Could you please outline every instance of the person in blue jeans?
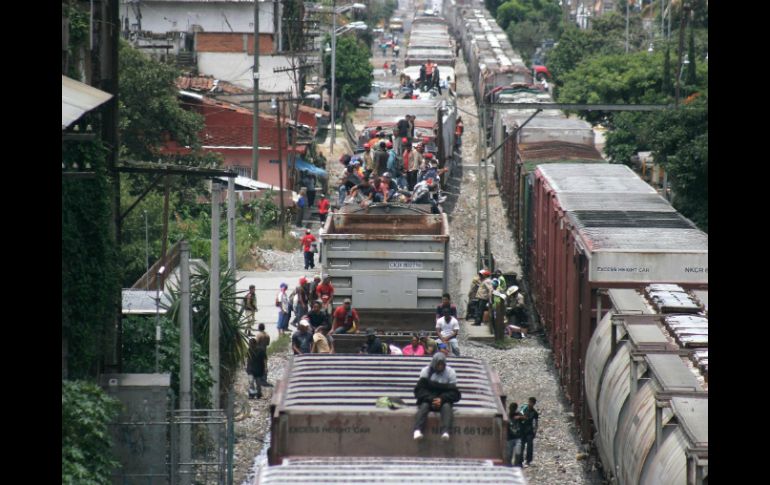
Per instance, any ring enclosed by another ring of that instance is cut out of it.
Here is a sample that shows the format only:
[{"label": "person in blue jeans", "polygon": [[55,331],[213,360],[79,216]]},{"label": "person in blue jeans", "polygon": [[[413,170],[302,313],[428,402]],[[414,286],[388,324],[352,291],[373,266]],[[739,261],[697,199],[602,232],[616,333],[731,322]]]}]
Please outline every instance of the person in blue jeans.
[{"label": "person in blue jeans", "polygon": [[305,188],[301,189],[299,198],[297,202],[297,208],[296,227],[302,227],[302,222],[304,218],[304,210],[307,205],[307,200]]},{"label": "person in blue jeans", "polygon": [[525,462],[525,466],[529,466],[533,460],[533,441],[537,433],[539,421],[539,413],[535,408],[536,398],[531,396],[528,400],[528,405],[522,406],[521,414],[525,417],[522,421],[522,453],[526,453]]},{"label": "person in blue jeans", "polygon": [[[522,439],[521,430],[524,417],[518,410],[518,404],[514,402],[509,405],[509,420],[507,434],[507,442],[504,466],[511,466],[522,467]],[[515,457],[515,460],[512,466],[512,461]]]}]

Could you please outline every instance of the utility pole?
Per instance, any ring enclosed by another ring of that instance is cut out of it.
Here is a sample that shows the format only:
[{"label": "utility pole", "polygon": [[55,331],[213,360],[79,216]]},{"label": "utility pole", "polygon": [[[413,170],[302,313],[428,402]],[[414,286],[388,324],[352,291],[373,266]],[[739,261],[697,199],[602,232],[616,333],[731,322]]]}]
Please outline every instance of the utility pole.
[{"label": "utility pole", "polygon": [[221,192],[219,184],[212,179],[211,202],[211,252],[210,271],[209,348],[209,356],[212,378],[212,405],[214,409],[219,409],[220,362],[219,350],[220,325],[219,316],[220,312],[219,271],[219,244],[220,212],[219,201]]},{"label": "utility pole", "polygon": [[684,45],[684,33],[686,28],[686,24],[690,9],[690,4],[686,2],[683,6],[683,11],[681,17],[679,33],[678,59],[677,72],[677,78],[675,90],[675,105],[678,106],[680,97],[680,89],[682,69],[682,61]]},{"label": "utility pole", "polygon": [[331,74],[332,78],[331,83],[331,89],[330,100],[331,98],[330,109],[331,113],[330,118],[331,123],[330,127],[331,131],[330,142],[330,157],[332,152],[335,141],[336,135],[335,106],[336,98],[335,94],[336,86],[336,0],[333,0],[332,5],[332,19],[331,42]]},{"label": "utility pole", "polygon": [[235,208],[236,204],[235,181],[235,177],[228,177],[228,205],[227,209],[228,225],[228,266],[234,277],[236,270],[236,221]]},{"label": "utility pole", "polygon": [[481,103],[478,110],[479,114],[478,124],[479,123],[478,133],[477,152],[478,162],[477,181],[478,179],[476,218],[476,253],[477,271],[481,269],[481,251],[480,247],[481,241],[481,208],[482,186],[482,155],[481,142],[482,134],[481,121],[483,117],[483,111],[484,107]]},{"label": "utility pole", "polygon": [[[485,209],[486,238],[487,244],[484,246],[489,250],[484,252],[487,259],[487,264],[490,270],[492,269],[491,254],[490,225],[489,198],[489,157],[484,157],[484,173],[485,195],[484,197]],[[487,129],[486,126],[486,111],[481,111],[484,115],[481,121],[482,131],[483,136],[479,144],[482,148],[482,153],[486,152]]]},{"label": "utility pole", "polygon": [[259,1],[255,0],[254,11],[254,51],[253,76],[253,126],[252,141],[253,145],[252,154],[252,162],[251,179],[258,180],[259,147],[258,142],[259,122],[259,118],[258,114],[259,110],[258,98],[259,88]]},{"label": "utility pole", "polygon": [[[181,289],[181,300],[179,312],[180,336],[180,409],[183,413],[183,419],[188,420],[184,415],[184,411],[190,412],[192,406],[191,391],[191,302],[189,257],[190,253],[189,243],[184,239],[180,244],[180,267]],[[180,485],[189,485],[191,481],[191,429],[189,423],[180,424],[180,454],[179,458],[180,464]]]},{"label": "utility pole", "polygon": [[[284,185],[283,176],[283,146],[282,148],[283,141],[282,132],[283,130],[281,122],[282,101],[278,98],[277,103],[278,143],[279,163],[279,180],[280,202],[280,214],[279,221],[281,229],[281,237],[285,238],[285,218],[284,197],[284,193],[283,189]],[[298,136],[295,131],[294,137]]]},{"label": "utility pole", "polygon": [[148,215],[146,210],[143,211],[145,222],[145,261],[146,265],[145,290],[149,290],[149,257],[148,234]]}]

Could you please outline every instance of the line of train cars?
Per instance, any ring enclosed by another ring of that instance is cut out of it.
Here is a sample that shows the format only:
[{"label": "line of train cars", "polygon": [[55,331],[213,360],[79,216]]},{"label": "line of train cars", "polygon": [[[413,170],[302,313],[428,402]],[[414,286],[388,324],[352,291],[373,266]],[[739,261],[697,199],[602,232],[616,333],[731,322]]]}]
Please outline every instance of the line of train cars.
[{"label": "line of train cars", "polygon": [[[594,132],[589,124],[556,110],[545,109],[530,119],[536,111],[501,107],[501,103],[550,102],[550,95],[532,83],[532,75],[480,0],[448,0],[443,11],[463,50],[482,118],[488,148],[503,146],[492,159],[537,316],[553,350],[555,363],[564,391],[572,404],[583,439],[595,443],[607,475],[614,483],[702,484],[708,482],[707,389],[694,387],[688,378],[683,393],[666,408],[652,447],[648,445],[651,429],[629,422],[642,407],[655,406],[655,398],[678,390],[654,379],[667,379],[656,364],[637,369],[639,382],[653,382],[643,394],[615,395],[613,412],[603,412],[600,386],[617,384],[618,375],[608,376],[606,371],[589,385],[589,367],[598,357],[589,345],[610,303],[609,293],[624,289],[641,293],[650,285],[677,284],[677,290],[665,297],[670,301],[698,291],[702,302],[708,291],[708,236],[674,210],[668,202],[626,166],[608,164],[594,146]],[[686,313],[654,318],[681,360],[691,359],[706,379],[708,370],[707,317]],[[495,109],[484,108],[490,103],[497,103]],[[649,299],[661,297],[647,292]],[[634,435],[638,431],[644,433],[644,438]]]}]

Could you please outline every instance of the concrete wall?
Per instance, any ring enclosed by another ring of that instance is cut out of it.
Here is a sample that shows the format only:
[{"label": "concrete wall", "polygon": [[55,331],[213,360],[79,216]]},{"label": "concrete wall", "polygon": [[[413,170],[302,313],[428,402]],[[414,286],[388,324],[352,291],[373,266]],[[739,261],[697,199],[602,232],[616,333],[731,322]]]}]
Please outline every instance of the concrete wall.
[{"label": "concrete wall", "polygon": [[[190,31],[193,25],[200,25],[205,32],[253,32],[254,2],[206,2],[194,1],[184,2],[142,1],[140,5],[142,20],[142,30],[158,33],[174,31]],[[260,32],[274,34],[273,2],[260,2]],[[120,7],[121,27],[127,16],[133,31],[133,25],[137,22],[134,8],[123,0]]]},{"label": "concrete wall", "polygon": [[[246,53],[210,52],[198,52],[198,69],[201,74],[214,76],[215,78],[227,81],[247,89],[253,88],[252,69],[254,58]],[[291,72],[273,73],[274,68],[290,67],[290,60],[285,56],[260,56],[260,91],[275,93],[284,93],[291,92],[294,97],[296,93]]]}]

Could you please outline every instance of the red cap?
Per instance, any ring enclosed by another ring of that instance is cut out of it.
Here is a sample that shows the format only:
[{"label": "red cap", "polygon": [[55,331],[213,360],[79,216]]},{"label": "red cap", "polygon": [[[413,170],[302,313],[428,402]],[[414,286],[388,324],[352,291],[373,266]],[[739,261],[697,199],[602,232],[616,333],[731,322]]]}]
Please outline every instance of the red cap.
[{"label": "red cap", "polygon": [[391,141],[387,141],[386,144],[386,146],[390,148],[391,147],[393,147],[393,143]]},{"label": "red cap", "polygon": [[485,269],[481,271],[481,274],[484,276],[490,276],[491,274],[491,272],[489,270]]},{"label": "red cap", "polygon": [[307,282],[307,280],[304,276],[299,279],[299,284],[302,285],[306,284]]},{"label": "red cap", "polygon": [[433,158],[433,154],[431,153],[426,153],[424,156],[424,158],[428,159],[432,159]]},{"label": "red cap", "polygon": [[409,142],[408,138],[404,137],[403,139],[402,137],[402,143],[409,143]]},{"label": "red cap", "polygon": [[423,141],[424,143],[428,143],[430,142],[430,138],[428,137],[423,137]]},{"label": "red cap", "polygon": [[364,146],[365,149],[369,149],[371,148],[371,144],[369,143],[365,143]]}]

